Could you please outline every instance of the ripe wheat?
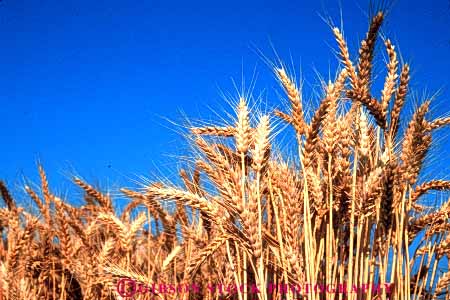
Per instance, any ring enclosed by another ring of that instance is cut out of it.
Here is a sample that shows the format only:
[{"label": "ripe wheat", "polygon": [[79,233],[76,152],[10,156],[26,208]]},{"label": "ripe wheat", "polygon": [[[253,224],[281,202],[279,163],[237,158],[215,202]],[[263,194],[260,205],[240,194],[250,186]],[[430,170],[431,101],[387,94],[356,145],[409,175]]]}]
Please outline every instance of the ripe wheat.
[{"label": "ripe wheat", "polygon": [[[450,182],[444,180],[420,181],[420,174],[427,152],[433,144],[431,132],[450,123],[450,118],[428,120],[430,101],[425,101],[415,112],[404,131],[399,131],[402,109],[407,99],[410,71],[409,65],[398,62],[395,45],[386,38],[384,45],[388,56],[387,73],[380,99],[375,98],[372,83],[374,51],[384,16],[380,11],[373,19],[366,36],[361,43],[357,62],[353,63],[345,40],[339,29],[333,29],[343,67],[335,81],[324,86],[323,99],[309,121],[306,117],[301,92],[284,67],[275,67],[273,71],[291,105],[286,111],[277,110],[254,121],[246,98],[241,98],[236,108],[236,121],[226,126],[195,127],[191,129],[197,152],[193,156],[195,163],[180,171],[182,188],[155,182],[141,191],[121,190],[131,201],[120,216],[116,215],[113,198],[78,178],[72,179],[85,193],[85,204],[79,207],[72,206],[57,197],[50,189],[43,169],[40,165],[41,193],[26,185],[25,190],[36,204],[39,214],[34,215],[18,205],[4,183],[0,181],[0,193],[6,204],[0,211],[0,227],[2,234],[0,249],[0,299],[123,299],[115,286],[119,278],[128,277],[144,283],[201,284],[197,292],[164,294],[161,290],[135,294],[134,299],[295,299],[449,299],[450,271],[439,271],[438,264],[448,262],[450,254],[450,201],[430,210],[421,201],[430,190],[449,191]],[[294,128],[297,158],[284,159],[275,144],[273,124],[276,117]],[[389,284],[389,289],[361,289],[347,295],[335,288],[331,291],[265,288],[269,285],[296,287],[306,283],[337,287],[352,291],[354,286]],[[230,290],[212,291],[205,283],[216,285],[256,285],[260,289],[254,294]],[[175,203],[174,210],[167,210],[165,202]],[[140,211],[139,215],[133,219],[133,211]]]}]

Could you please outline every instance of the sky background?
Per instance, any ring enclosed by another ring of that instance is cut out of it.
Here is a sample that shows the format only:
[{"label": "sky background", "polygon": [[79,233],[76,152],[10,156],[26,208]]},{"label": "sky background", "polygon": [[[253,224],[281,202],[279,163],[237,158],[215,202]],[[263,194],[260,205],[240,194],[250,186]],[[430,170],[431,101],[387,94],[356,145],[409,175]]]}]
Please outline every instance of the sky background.
[{"label": "sky background", "polygon": [[[211,110],[219,111],[227,105],[221,97],[222,91],[236,97],[232,77],[240,86],[242,73],[248,84],[256,67],[257,75],[255,94],[267,90],[262,100],[276,106],[280,101],[277,83],[258,51],[274,61],[276,57],[271,44],[280,57],[297,71],[301,67],[307,90],[316,87],[318,74],[328,79],[329,70],[336,66],[335,43],[330,29],[320,16],[330,16],[339,26],[342,6],[345,34],[353,52],[367,29],[368,1],[343,0],[340,5],[337,1],[112,1],[42,1],[2,0],[0,4],[0,176],[16,193],[26,178],[36,182],[36,160],[40,160],[46,169],[54,191],[63,192],[70,188],[69,176],[75,173],[100,186],[112,188],[128,185],[139,175],[150,177],[155,173],[171,177],[177,168],[176,155],[182,154],[186,145],[178,131],[167,119],[183,125],[185,115],[190,119],[212,121],[217,118]],[[450,4],[449,0],[417,1],[397,0],[391,6],[383,31],[397,46],[404,60],[412,64],[412,89],[420,96],[431,95],[440,90],[433,114],[439,116],[450,110]],[[448,146],[439,138],[441,153],[434,158],[449,158]],[[435,163],[432,175],[448,169],[448,163]],[[384,77],[383,69],[379,67],[379,76]],[[377,58],[382,63],[384,52]]]}]

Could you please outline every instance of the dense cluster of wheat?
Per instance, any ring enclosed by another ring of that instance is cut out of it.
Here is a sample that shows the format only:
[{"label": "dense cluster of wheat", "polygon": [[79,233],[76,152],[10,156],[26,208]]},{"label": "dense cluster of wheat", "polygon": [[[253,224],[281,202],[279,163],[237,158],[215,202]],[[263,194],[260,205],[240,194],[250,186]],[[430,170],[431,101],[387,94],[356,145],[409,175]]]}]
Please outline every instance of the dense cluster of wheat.
[{"label": "dense cluster of wheat", "polygon": [[[137,292],[133,299],[387,299],[449,299],[450,272],[438,270],[438,264],[447,263],[450,252],[450,201],[430,210],[420,200],[429,190],[450,190],[450,181],[438,180],[422,183],[418,179],[426,154],[432,144],[432,131],[450,122],[449,118],[427,120],[430,101],[424,101],[416,110],[404,129],[400,131],[400,117],[408,92],[410,70],[407,64],[400,64],[393,43],[384,39],[388,59],[386,76],[380,99],[373,97],[372,72],[374,49],[384,14],[379,13],[373,19],[359,50],[359,61],[352,63],[344,36],[338,28],[333,29],[343,66],[335,81],[324,85],[323,98],[310,120],[305,117],[300,90],[283,66],[275,67],[274,71],[291,104],[288,112],[277,111],[255,118],[243,97],[236,108],[236,124],[191,128],[197,151],[191,168],[179,171],[185,187],[156,183],[147,185],[142,191],[121,190],[131,201],[119,216],[110,197],[78,178],[73,180],[85,193],[85,206],[71,206],[50,191],[43,168],[39,167],[41,192],[25,187],[41,214],[32,214],[17,205],[4,184],[0,181],[0,190],[7,207],[0,210],[0,224],[3,236],[0,252],[0,299],[126,299],[117,290],[118,279],[127,277],[146,284],[198,284],[198,291],[167,292],[162,288]],[[277,116],[296,131],[295,158],[285,159],[273,143],[273,119]],[[358,288],[366,284],[384,286],[379,290]],[[306,283],[312,285],[309,290],[299,289]],[[238,289],[253,286],[244,293]],[[167,208],[167,202],[172,204],[170,212]]]}]

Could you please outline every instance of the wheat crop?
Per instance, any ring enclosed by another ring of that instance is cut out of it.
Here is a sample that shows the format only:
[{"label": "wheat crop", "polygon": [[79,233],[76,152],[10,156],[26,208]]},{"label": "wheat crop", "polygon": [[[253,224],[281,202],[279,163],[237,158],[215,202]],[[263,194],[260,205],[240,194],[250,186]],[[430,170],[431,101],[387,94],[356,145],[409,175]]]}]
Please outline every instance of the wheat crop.
[{"label": "wheat crop", "polygon": [[[301,90],[283,65],[273,65],[273,71],[290,104],[265,115],[251,110],[247,98],[241,97],[235,108],[236,119],[225,126],[191,127],[190,136],[195,146],[189,165],[180,171],[181,186],[159,182],[148,184],[141,190],[120,189],[130,201],[121,214],[117,213],[114,198],[78,178],[72,180],[85,193],[83,206],[73,206],[51,191],[43,168],[39,166],[41,185],[40,192],[26,185],[25,190],[35,203],[40,213],[34,214],[20,206],[2,181],[0,188],[6,207],[0,209],[0,228],[3,234],[0,249],[0,299],[132,299],[237,299],[241,300],[294,299],[450,299],[450,275],[448,264],[450,253],[450,200],[437,207],[427,207],[423,200],[430,191],[449,191],[450,181],[436,179],[423,183],[421,172],[433,140],[433,132],[450,123],[449,118],[429,120],[430,100],[422,101],[408,121],[403,110],[409,94],[410,66],[400,63],[395,45],[387,38],[379,48],[387,53],[385,81],[381,91],[375,91],[373,84],[374,54],[384,16],[381,12],[374,16],[365,38],[361,41],[357,61],[352,61],[344,36],[338,28],[333,29],[342,68],[334,80],[323,85],[322,99],[310,118],[306,113]],[[274,123],[281,123],[296,136],[289,145],[292,155],[281,152],[276,144]]]}]

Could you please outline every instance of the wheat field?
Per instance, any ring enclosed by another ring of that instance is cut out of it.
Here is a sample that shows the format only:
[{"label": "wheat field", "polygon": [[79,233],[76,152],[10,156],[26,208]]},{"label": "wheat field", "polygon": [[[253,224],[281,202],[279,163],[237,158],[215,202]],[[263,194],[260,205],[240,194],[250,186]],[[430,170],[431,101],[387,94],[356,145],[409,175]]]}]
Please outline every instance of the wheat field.
[{"label": "wheat field", "polygon": [[[41,183],[39,191],[25,185],[25,190],[39,209],[37,214],[19,205],[4,183],[0,182],[1,195],[6,205],[0,211],[1,244],[0,249],[0,299],[109,299],[215,299],[263,300],[274,299],[450,299],[450,273],[448,268],[450,252],[450,200],[437,207],[427,207],[423,200],[430,190],[444,191],[450,190],[450,182],[445,180],[422,181],[420,175],[428,151],[434,144],[432,133],[450,123],[450,118],[428,119],[431,101],[425,98],[407,120],[403,109],[409,97],[410,65],[401,62],[395,46],[389,39],[378,36],[385,15],[381,12],[374,16],[359,49],[357,60],[353,62],[341,29],[332,29],[337,45],[341,69],[337,70],[335,80],[323,83],[322,98],[317,108],[304,107],[301,89],[283,64],[273,64],[273,71],[289,103],[287,107],[264,114],[251,110],[247,98],[241,97],[235,108],[235,120],[227,126],[190,127],[190,138],[195,146],[187,166],[179,172],[183,186],[162,182],[153,182],[138,190],[120,189],[130,202],[119,214],[113,197],[76,177],[72,180],[84,193],[83,206],[75,206],[51,191],[43,166],[38,166]],[[386,52],[384,83],[381,93],[373,87],[374,49]],[[280,127],[295,133],[288,149],[296,155],[286,156],[273,139]],[[314,111],[308,118],[306,111]]]}]

